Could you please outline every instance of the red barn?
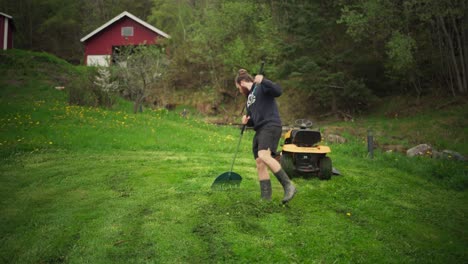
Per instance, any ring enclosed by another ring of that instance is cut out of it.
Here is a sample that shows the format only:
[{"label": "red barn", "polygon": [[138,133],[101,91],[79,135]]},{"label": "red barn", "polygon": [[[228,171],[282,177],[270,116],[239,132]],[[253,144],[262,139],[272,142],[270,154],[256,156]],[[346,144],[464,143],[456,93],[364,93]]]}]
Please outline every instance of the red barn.
[{"label": "red barn", "polygon": [[89,66],[108,66],[112,60],[112,54],[118,47],[125,46],[137,45],[145,43],[148,45],[157,44],[159,38],[170,38],[170,36],[164,32],[150,25],[126,11],[125,11],[81,39],[85,46],[85,52],[84,63]]},{"label": "red barn", "polygon": [[13,47],[13,37],[14,25],[13,21],[12,16],[8,15],[4,13],[0,12],[0,45],[2,50],[12,49]]}]

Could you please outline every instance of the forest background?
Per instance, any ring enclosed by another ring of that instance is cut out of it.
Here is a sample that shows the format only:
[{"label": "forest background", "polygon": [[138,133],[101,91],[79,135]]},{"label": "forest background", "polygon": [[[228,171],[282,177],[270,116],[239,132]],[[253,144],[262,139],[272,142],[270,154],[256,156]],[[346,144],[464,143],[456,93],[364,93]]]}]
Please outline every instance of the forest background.
[{"label": "forest background", "polygon": [[[161,104],[198,104],[198,111],[214,114],[232,113],[242,108],[242,100],[238,99],[232,80],[239,68],[245,68],[253,73],[258,72],[262,60],[266,61],[266,76],[284,86],[287,94],[280,107],[291,115],[339,113],[346,117],[368,111],[372,105],[389,96],[404,96],[417,105],[426,96],[440,100],[439,105],[465,99],[468,91],[468,8],[465,0],[273,0],[234,0],[230,1],[210,0],[105,0],[87,1],[65,0],[0,0],[1,11],[13,16],[16,28],[14,44],[16,48],[52,53],[74,64],[82,64],[84,51],[80,38],[126,10],[172,36],[163,44],[170,52],[170,62],[163,81],[154,85],[156,100]],[[160,91],[170,89],[170,93]]]}]

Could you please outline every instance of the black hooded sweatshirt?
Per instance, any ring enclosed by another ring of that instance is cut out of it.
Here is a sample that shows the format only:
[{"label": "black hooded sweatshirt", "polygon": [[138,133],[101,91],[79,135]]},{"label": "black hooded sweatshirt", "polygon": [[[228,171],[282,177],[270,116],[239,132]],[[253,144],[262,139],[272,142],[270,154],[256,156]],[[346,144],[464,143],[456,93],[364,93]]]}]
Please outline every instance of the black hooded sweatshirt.
[{"label": "black hooded sweatshirt", "polygon": [[253,126],[254,130],[257,131],[266,125],[279,126],[281,127],[281,121],[277,105],[274,97],[279,97],[282,93],[282,88],[277,84],[267,79],[263,78],[262,82],[259,84],[254,83],[249,93],[247,101],[247,114],[250,118],[247,126]]}]

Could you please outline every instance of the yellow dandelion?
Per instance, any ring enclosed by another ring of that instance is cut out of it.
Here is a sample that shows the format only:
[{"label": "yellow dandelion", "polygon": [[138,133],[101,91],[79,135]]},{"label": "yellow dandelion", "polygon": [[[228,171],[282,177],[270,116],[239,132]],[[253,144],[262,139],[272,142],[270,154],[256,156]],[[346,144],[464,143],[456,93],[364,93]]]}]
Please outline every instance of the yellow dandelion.
[{"label": "yellow dandelion", "polygon": [[351,215],[351,213],[349,212],[346,214],[349,218]]}]

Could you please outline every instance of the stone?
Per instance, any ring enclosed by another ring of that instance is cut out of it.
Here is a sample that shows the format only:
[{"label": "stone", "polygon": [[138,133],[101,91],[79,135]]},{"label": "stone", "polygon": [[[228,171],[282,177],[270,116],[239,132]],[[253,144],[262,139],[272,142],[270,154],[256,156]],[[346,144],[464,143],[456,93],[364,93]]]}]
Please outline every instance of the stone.
[{"label": "stone", "polygon": [[406,152],[407,156],[411,157],[418,156],[427,156],[432,157],[432,153],[433,151],[431,146],[427,144],[421,144],[419,145],[414,147],[407,150]]},{"label": "stone", "polygon": [[461,154],[457,152],[450,150],[444,150],[440,152],[435,151],[435,152],[432,157],[438,159],[444,159],[451,160],[464,161],[466,160],[464,156]]},{"label": "stone", "polygon": [[326,141],[332,143],[337,143],[342,144],[347,142],[348,141],[344,138],[338,135],[332,134],[330,134],[326,136]]}]

